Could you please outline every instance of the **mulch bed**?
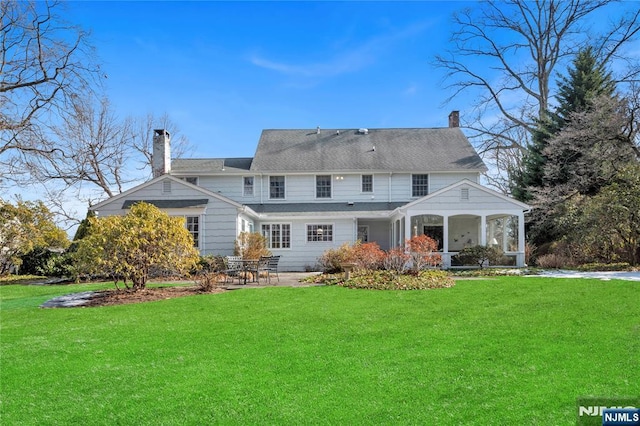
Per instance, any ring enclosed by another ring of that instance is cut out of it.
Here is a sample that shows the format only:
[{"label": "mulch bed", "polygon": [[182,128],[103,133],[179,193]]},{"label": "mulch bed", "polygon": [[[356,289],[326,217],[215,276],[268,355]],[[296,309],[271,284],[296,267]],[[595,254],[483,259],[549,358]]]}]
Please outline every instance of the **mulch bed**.
[{"label": "mulch bed", "polygon": [[138,303],[169,299],[200,294],[212,294],[221,293],[227,290],[220,288],[216,288],[208,292],[204,292],[197,286],[172,286],[168,287],[147,288],[139,291],[115,290],[106,290],[95,293],[94,297],[87,301],[83,306],[87,307],[92,306],[105,306]]}]

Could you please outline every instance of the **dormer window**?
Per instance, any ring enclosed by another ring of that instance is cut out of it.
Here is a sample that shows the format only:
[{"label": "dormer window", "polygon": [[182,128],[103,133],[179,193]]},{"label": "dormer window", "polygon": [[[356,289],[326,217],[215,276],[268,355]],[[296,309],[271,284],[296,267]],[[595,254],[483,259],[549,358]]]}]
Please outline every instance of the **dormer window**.
[{"label": "dormer window", "polygon": [[185,177],[184,179],[186,182],[197,186],[198,184],[198,177]]}]

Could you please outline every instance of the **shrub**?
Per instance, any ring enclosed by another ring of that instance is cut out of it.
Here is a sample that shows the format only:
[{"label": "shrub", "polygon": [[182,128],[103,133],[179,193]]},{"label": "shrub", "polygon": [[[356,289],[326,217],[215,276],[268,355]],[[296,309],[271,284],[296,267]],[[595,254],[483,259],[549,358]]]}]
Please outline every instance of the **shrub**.
[{"label": "shrub", "polygon": [[577,269],[581,271],[626,271],[631,269],[630,263],[625,262],[620,262],[616,263],[608,263],[610,264],[602,263],[591,263],[579,265]]},{"label": "shrub", "polygon": [[326,250],[318,259],[318,263],[319,269],[325,273],[336,273],[343,272],[342,264],[352,262],[354,261],[353,254],[353,247],[348,243],[344,243],[339,248]]},{"label": "shrub", "polygon": [[267,238],[258,232],[251,233],[247,232],[241,232],[235,242],[234,255],[241,256],[245,259],[258,259],[263,256],[270,256],[271,254],[267,247]]},{"label": "shrub", "polygon": [[438,247],[437,242],[433,239],[425,235],[419,235],[407,240],[407,246],[411,262],[411,272],[416,273],[428,267],[434,267],[441,264],[441,255],[437,253]]},{"label": "shrub", "polygon": [[503,252],[499,249],[494,247],[490,247],[479,245],[468,247],[463,249],[458,253],[457,258],[463,265],[478,265],[481,269],[488,264],[495,263],[503,256]]},{"label": "shrub", "polygon": [[377,270],[382,268],[383,263],[385,256],[385,252],[381,250],[378,244],[374,242],[364,243],[357,242],[352,248],[351,255],[351,259],[356,265],[357,269],[372,270]]},{"label": "shrub", "polygon": [[559,269],[573,266],[573,262],[569,257],[559,254],[554,253],[550,253],[537,257],[537,266],[548,269]]},{"label": "shrub", "polygon": [[405,252],[403,248],[393,248],[388,251],[385,256],[383,260],[383,265],[384,269],[398,273],[402,273],[406,268],[410,258],[409,254]]},{"label": "shrub", "polygon": [[194,281],[198,286],[200,291],[205,292],[209,292],[218,287],[219,283],[224,279],[224,275],[221,271],[224,267],[223,259],[219,256],[202,256],[199,260],[194,276]]},{"label": "shrub", "polygon": [[359,273],[355,275],[350,279],[346,281],[338,281],[336,285],[352,288],[382,290],[419,290],[424,289],[447,288],[455,285],[455,280],[444,271],[436,270],[430,270],[426,271],[421,271],[415,275],[398,275],[390,271],[368,271],[364,273]]}]

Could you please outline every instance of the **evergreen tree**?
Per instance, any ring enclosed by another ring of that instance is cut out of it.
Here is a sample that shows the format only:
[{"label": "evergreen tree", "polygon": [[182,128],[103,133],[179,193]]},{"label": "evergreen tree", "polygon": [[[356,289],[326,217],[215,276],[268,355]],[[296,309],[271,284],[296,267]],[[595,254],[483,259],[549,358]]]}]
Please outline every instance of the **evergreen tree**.
[{"label": "evergreen tree", "polygon": [[[615,82],[610,73],[606,71],[605,64],[599,62],[590,46],[579,52],[568,72],[568,76],[563,76],[557,81],[558,91],[556,96],[557,106],[553,112],[548,112],[543,119],[538,121],[538,126],[532,137],[532,143],[528,150],[523,157],[522,171],[511,175],[511,188],[513,196],[520,201],[529,202],[533,200],[536,191],[546,187],[550,187],[567,181],[566,174],[558,173],[554,179],[545,178],[544,172],[548,159],[545,152],[551,138],[559,133],[569,122],[573,113],[581,112],[589,108],[595,99],[603,96],[608,97],[615,97]],[[567,163],[565,167],[571,169],[571,164]]]}]

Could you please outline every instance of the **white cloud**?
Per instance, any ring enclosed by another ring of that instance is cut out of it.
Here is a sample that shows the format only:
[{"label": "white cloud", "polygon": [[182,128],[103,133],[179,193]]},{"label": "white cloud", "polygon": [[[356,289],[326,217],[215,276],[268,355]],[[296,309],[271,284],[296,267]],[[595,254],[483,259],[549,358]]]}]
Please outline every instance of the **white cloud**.
[{"label": "white cloud", "polygon": [[281,62],[256,54],[250,56],[249,61],[256,66],[291,76],[310,77],[320,77],[327,78],[357,71],[372,64],[395,43],[414,36],[424,31],[429,25],[425,23],[420,23],[392,33],[383,34],[366,40],[359,45],[351,48],[344,48],[322,61],[307,63],[291,63]]}]

